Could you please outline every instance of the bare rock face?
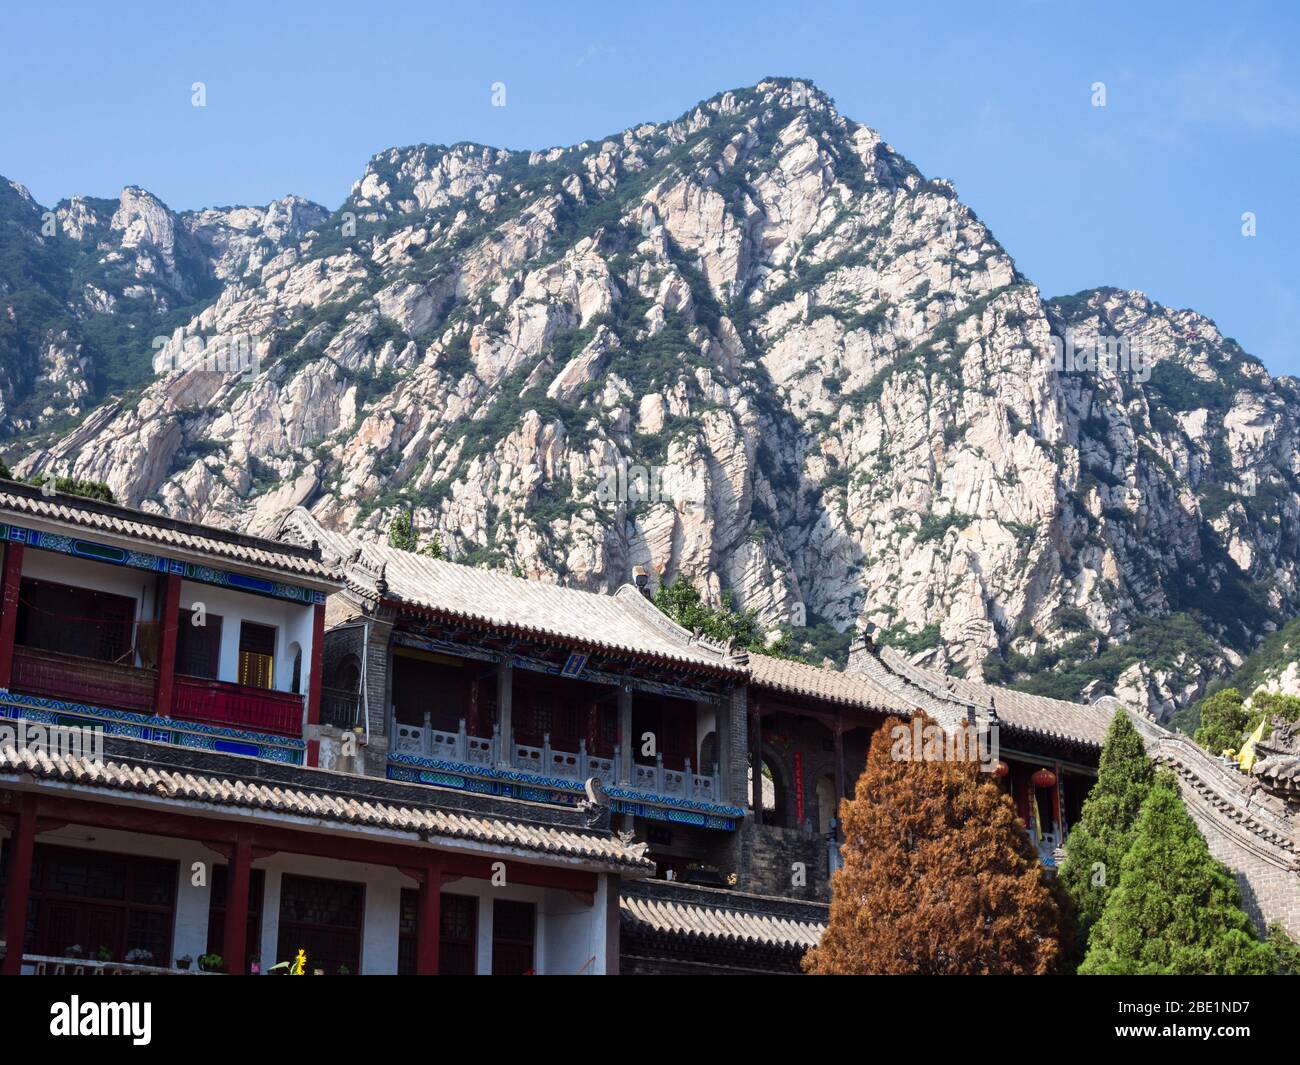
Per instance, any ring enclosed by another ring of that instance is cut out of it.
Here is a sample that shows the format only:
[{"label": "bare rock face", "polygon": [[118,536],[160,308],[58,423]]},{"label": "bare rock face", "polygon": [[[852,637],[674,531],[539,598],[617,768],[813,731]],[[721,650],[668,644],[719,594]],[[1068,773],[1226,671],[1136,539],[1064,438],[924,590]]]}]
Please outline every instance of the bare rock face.
[{"label": "bare rock face", "polygon": [[[399,506],[456,558],[595,589],[617,587],[639,563],[663,582],[683,575],[716,599],[727,593],[771,626],[873,621],[894,641],[943,665],[1074,697],[1120,690],[1161,717],[1187,702],[1300,604],[1295,382],[1274,379],[1205,318],[1114,289],[1045,301],[947,181],[928,180],[870,129],[840,116],[829,99],[804,81],[774,80],[713,98],[670,124],[637,126],[608,141],[527,154],[467,145],[394,149],[376,156],[337,213],[291,197],[267,206],[172,214],[139,189],[112,205],[80,200],[61,207],[65,236],[128,271],[75,298],[107,316],[133,285],[172,310],[192,296],[200,301],[160,351],[209,355],[155,377],[135,400],[94,411],[79,429],[30,452],[21,469],[105,479],[123,501],[188,517],[263,531],[286,506],[307,504],[326,524],[380,537]],[[212,353],[235,338],[248,357],[219,366]],[[71,381],[72,348],[47,360]]]}]

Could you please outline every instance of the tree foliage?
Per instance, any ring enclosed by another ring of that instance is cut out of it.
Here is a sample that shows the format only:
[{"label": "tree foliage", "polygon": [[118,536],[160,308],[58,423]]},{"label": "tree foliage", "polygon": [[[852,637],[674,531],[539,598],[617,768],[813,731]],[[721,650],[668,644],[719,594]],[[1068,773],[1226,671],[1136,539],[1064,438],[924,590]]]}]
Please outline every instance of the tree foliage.
[{"label": "tree foliage", "polygon": [[409,552],[418,553],[428,557],[441,560],[446,558],[440,535],[435,532],[421,551],[418,545],[418,532],[414,529],[409,513],[402,509],[391,519],[388,530],[387,542],[390,547]]},{"label": "tree foliage", "polygon": [[1216,756],[1226,749],[1235,749],[1239,747],[1248,719],[1241,694],[1236,688],[1229,688],[1219,691],[1205,700],[1201,707],[1200,724],[1194,735],[1195,742]]},{"label": "tree foliage", "polygon": [[1111,889],[1117,881],[1122,860],[1130,846],[1138,816],[1154,780],[1155,770],[1142,741],[1127,713],[1117,712],[1112,719],[1100,758],[1097,780],[1084,803],[1079,820],[1070,831],[1065,848],[1067,857],[1060,871],[1061,883],[1073,900],[1077,911],[1080,949],[1085,948],[1091,929],[1101,916]]},{"label": "tree foliage", "polygon": [[1300,947],[1283,926],[1276,922],[1269,925],[1267,941],[1274,950],[1277,961],[1277,975],[1300,975]]},{"label": "tree foliage", "polygon": [[687,629],[718,641],[734,640],[740,647],[763,652],[764,634],[753,610],[735,610],[730,595],[724,594],[722,607],[712,607],[704,602],[698,589],[683,576],[679,576],[670,583],[661,585],[655,592],[653,602],[659,610]]},{"label": "tree foliage", "polygon": [[1228,870],[1211,856],[1205,840],[1187,812],[1172,774],[1160,773],[1143,803],[1130,848],[1122,860],[1120,879],[1092,932],[1087,953],[1079,972],[1086,975],[1263,975],[1275,972],[1278,961],[1273,947],[1259,940],[1249,917],[1241,908],[1238,887]]},{"label": "tree foliage", "polygon": [[[54,487],[56,491],[64,494],[78,496],[108,503],[116,503],[115,498],[109,486],[104,482],[69,478],[65,477],[56,477],[54,481]],[[43,475],[32,479],[30,483],[38,487],[44,485],[47,479]]]},{"label": "tree foliage", "polygon": [[387,538],[389,546],[399,550],[411,552],[415,551],[417,546],[417,538],[412,528],[410,515],[404,510],[399,510],[390,521]]},{"label": "tree foliage", "polygon": [[900,759],[891,755],[893,729],[906,726],[891,718],[875,735],[853,799],[843,803],[844,865],[834,876],[830,922],[820,944],[804,956],[804,969],[813,974],[1042,974],[1058,971],[1069,950],[1069,903],[1039,861],[1011,801],[973,762]]}]

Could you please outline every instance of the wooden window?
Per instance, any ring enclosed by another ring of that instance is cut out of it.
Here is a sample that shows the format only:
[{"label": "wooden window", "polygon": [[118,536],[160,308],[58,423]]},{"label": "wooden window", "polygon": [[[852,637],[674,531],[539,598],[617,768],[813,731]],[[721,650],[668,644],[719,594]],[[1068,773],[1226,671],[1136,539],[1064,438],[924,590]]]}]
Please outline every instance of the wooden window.
[{"label": "wooden window", "polygon": [[531,975],[534,971],[534,952],[536,921],[536,912],[533,904],[500,900],[495,900],[493,910],[493,928],[492,975]]},{"label": "wooden window", "polygon": [[31,953],[62,957],[70,947],[80,947],[87,958],[96,958],[102,946],[115,962],[125,962],[127,953],[140,948],[153,954],[147,964],[169,967],[178,871],[175,861],[39,844],[35,846],[25,950]]},{"label": "wooden window", "polygon": [[274,682],[274,659],[276,631],[273,627],[245,621],[241,622],[239,660],[238,683],[243,686],[271,690]]},{"label": "wooden window", "polygon": [[320,970],[329,975],[337,975],[344,969],[352,975],[360,971],[361,932],[364,913],[365,887],[360,883],[314,878],[285,874],[281,882],[277,961],[292,961],[300,950],[306,950],[308,973]]},{"label": "wooden window", "polygon": [[394,655],[392,697],[395,719],[400,724],[423,727],[426,712],[434,729],[455,733],[458,729],[460,719],[469,716],[469,693],[466,669],[451,659],[444,661],[400,653]]},{"label": "wooden window", "polygon": [[[220,651],[223,620],[221,616],[209,613],[204,614],[197,611],[182,611],[178,620],[176,671],[183,675],[199,678],[217,679],[219,672]],[[203,620],[202,625],[196,625],[195,620]]]},{"label": "wooden window", "polygon": [[134,665],[134,631],[136,602],[133,598],[36,579],[22,579],[20,587],[20,597],[16,628],[16,642],[22,646],[96,660]]},{"label": "wooden window", "polygon": [[[230,959],[224,959],[228,973],[245,974],[250,973],[252,962],[260,960],[265,874],[261,869],[250,869],[247,925],[246,934],[246,951],[242,969],[232,964]],[[206,953],[224,955],[225,920],[228,895],[229,871],[228,866],[214,866],[210,898],[207,943]]]},{"label": "wooden window", "polygon": [[[477,897],[443,893],[440,899],[440,922],[439,975],[474,975],[476,971],[478,901]],[[417,955],[419,890],[403,889],[401,896],[398,975],[415,975],[418,971]]]}]

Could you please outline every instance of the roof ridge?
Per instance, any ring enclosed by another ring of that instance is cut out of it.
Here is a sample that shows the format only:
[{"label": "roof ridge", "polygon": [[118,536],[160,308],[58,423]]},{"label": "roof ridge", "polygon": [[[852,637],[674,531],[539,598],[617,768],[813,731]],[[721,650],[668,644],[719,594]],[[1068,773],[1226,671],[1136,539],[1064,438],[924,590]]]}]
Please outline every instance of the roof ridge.
[{"label": "roof ridge", "polygon": [[40,487],[18,481],[0,479],[0,492],[7,492],[30,500],[139,523],[227,542],[233,545],[270,551],[287,550],[309,560],[320,561],[320,552],[307,546],[250,534],[220,526],[190,521],[114,503],[62,492],[44,493]]}]

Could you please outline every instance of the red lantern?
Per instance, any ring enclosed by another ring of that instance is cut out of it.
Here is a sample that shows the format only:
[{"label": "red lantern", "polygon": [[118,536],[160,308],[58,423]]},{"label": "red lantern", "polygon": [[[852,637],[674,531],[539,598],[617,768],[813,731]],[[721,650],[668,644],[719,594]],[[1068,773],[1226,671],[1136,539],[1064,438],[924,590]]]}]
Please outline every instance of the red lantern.
[{"label": "red lantern", "polygon": [[1031,778],[1031,783],[1037,788],[1051,788],[1055,786],[1057,781],[1056,773],[1044,767],[1035,771]]},{"label": "red lantern", "polygon": [[994,772],[997,778],[1002,778],[1007,776],[1010,771],[1009,766],[1005,761],[999,760]]}]

